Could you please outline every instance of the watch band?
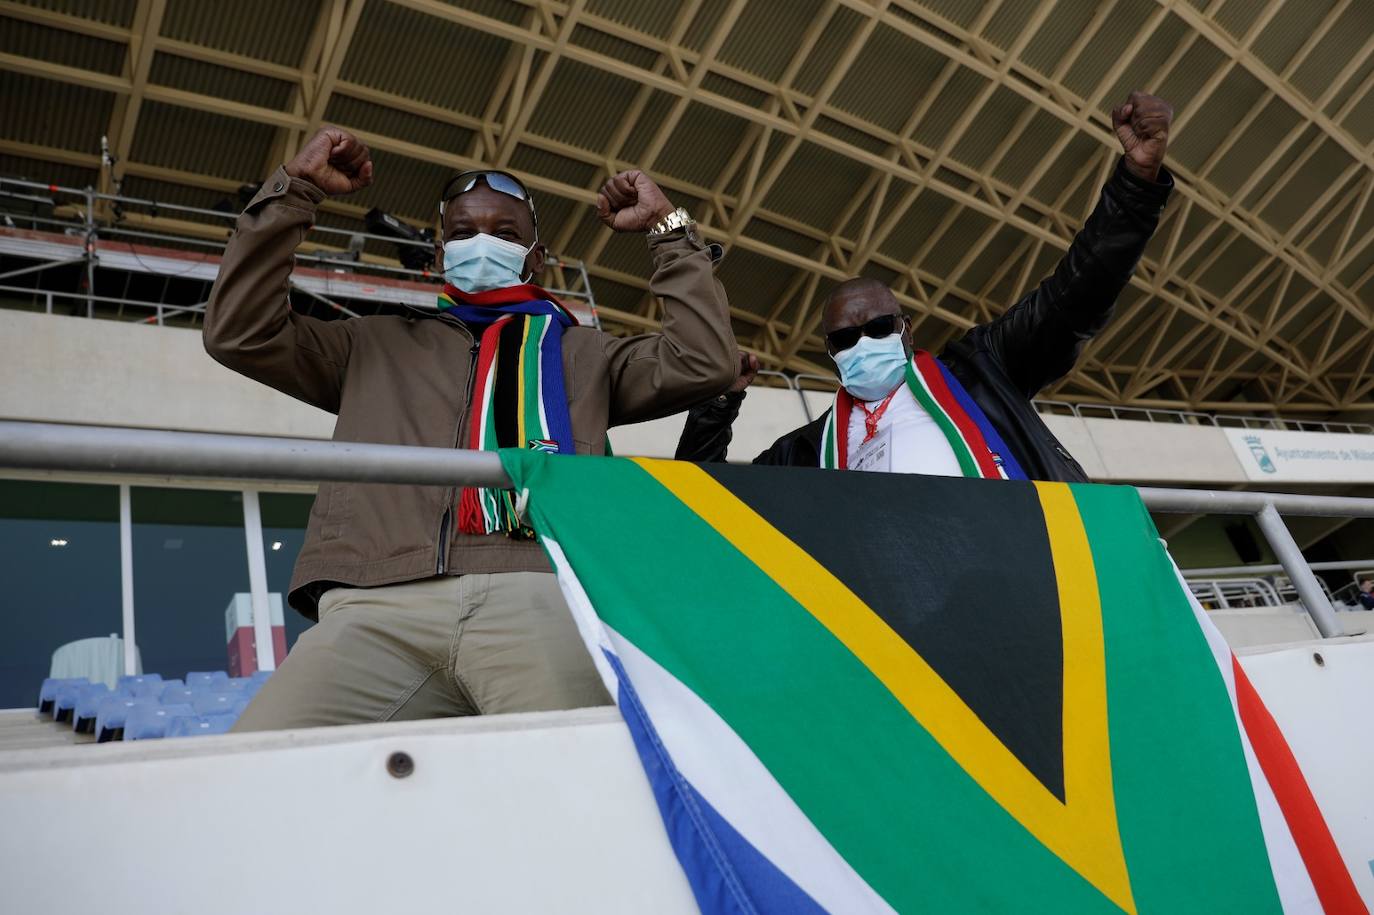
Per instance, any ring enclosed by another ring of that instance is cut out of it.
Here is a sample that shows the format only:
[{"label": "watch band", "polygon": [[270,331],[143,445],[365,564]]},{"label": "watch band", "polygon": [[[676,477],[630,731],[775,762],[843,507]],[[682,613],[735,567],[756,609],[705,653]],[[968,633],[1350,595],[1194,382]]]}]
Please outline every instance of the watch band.
[{"label": "watch band", "polygon": [[695,221],[684,208],[678,207],[648,229],[649,236],[660,236],[679,228],[695,225]]}]

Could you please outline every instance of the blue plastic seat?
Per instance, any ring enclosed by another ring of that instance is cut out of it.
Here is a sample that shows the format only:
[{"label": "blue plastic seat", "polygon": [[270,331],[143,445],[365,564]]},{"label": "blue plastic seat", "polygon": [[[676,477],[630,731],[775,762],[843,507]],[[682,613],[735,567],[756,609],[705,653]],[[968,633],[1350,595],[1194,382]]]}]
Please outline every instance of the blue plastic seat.
[{"label": "blue plastic seat", "polygon": [[77,699],[73,707],[72,719],[73,729],[79,733],[93,733],[100,703],[112,695],[112,691],[102,682],[78,687]]},{"label": "blue plastic seat", "polygon": [[70,683],[59,687],[56,693],[53,709],[53,719],[60,723],[71,723],[75,706],[79,698],[81,690],[91,685],[90,682],[84,683]]},{"label": "blue plastic seat", "polygon": [[226,683],[229,679],[226,671],[196,671],[188,672],[185,678],[185,685],[198,691],[212,689],[218,685]]},{"label": "blue plastic seat", "polygon": [[98,742],[105,742],[120,738],[130,711],[139,704],[153,704],[152,700],[116,692],[105,698],[98,706],[94,730]]},{"label": "blue plastic seat", "polygon": [[194,696],[198,694],[196,690],[184,685],[179,680],[164,686],[158,698],[163,705],[172,704],[190,704]]},{"label": "blue plastic seat", "polygon": [[38,707],[39,713],[43,715],[52,716],[55,710],[55,703],[58,691],[65,686],[90,684],[86,677],[66,678],[48,678],[44,679],[41,685]]},{"label": "blue plastic seat", "polygon": [[167,728],[166,737],[204,736],[227,733],[235,722],[229,715],[212,715],[210,716],[178,717]]},{"label": "blue plastic seat", "polygon": [[122,691],[139,698],[156,698],[160,695],[166,684],[160,680],[145,680],[138,682],[117,685],[117,690]]},{"label": "blue plastic seat", "polygon": [[204,716],[232,714],[238,700],[242,698],[241,694],[231,691],[221,692],[198,693],[192,700],[192,705],[198,715]]},{"label": "blue plastic seat", "polygon": [[249,679],[253,682],[259,684],[259,685],[267,680],[275,671],[271,671],[260,670],[253,673]]},{"label": "blue plastic seat", "polygon": [[252,698],[251,696],[241,696],[235,703],[231,713],[235,721],[241,716],[248,706]]},{"label": "blue plastic seat", "polygon": [[181,717],[195,717],[195,711],[190,704],[168,705],[168,706],[141,703],[130,710],[125,725],[124,740],[158,739],[164,737],[171,723]]}]

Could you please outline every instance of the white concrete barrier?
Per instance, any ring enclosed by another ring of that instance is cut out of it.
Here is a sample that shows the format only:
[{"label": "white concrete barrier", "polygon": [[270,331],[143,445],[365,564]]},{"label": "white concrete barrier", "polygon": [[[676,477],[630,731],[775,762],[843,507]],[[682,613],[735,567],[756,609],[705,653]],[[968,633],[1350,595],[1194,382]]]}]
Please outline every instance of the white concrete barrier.
[{"label": "white concrete barrier", "polygon": [[[216,913],[251,911],[370,913],[438,908],[467,912],[694,912],[694,899],[672,851],[629,735],[615,708],[573,711],[0,752],[0,876],[6,911],[143,913],[150,911]],[[1285,734],[1363,899],[1374,904],[1374,776],[1374,730],[1365,725],[1374,684],[1374,642],[1367,638],[1311,642],[1243,655],[1241,663]],[[413,760],[413,773],[399,779],[388,771],[388,759],[398,751]]]}]

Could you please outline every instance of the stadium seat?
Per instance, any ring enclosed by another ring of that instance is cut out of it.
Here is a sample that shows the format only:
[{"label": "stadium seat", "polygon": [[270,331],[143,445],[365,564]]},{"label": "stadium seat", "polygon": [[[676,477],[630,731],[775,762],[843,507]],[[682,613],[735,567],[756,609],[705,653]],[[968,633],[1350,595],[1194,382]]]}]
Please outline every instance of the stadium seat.
[{"label": "stadium seat", "polygon": [[190,704],[197,691],[183,684],[179,679],[171,682],[164,686],[159,695],[159,701],[163,704]]},{"label": "stadium seat", "polygon": [[134,675],[123,675],[118,678],[116,688],[126,687],[135,695],[142,695],[138,689],[144,684],[163,683],[161,675],[156,673],[147,673]]},{"label": "stadium seat", "polygon": [[124,740],[158,739],[165,736],[168,726],[179,717],[195,717],[195,711],[190,704],[181,704],[164,706],[141,702],[129,711],[125,726]]},{"label": "stadium seat", "polygon": [[198,693],[192,700],[192,705],[198,715],[206,716],[231,715],[241,696],[237,691],[224,691],[219,692]]},{"label": "stadium seat", "polygon": [[252,674],[249,679],[253,682],[260,684],[266,681],[272,675],[273,671],[269,671],[259,670]]},{"label": "stadium seat", "polygon": [[198,691],[210,689],[228,682],[228,672],[222,671],[196,671],[188,672],[185,678],[185,685]]},{"label": "stadium seat", "polygon": [[151,700],[137,698],[127,694],[114,693],[103,700],[98,707],[94,732],[97,737],[97,743],[120,739],[130,710],[140,703],[151,704]]},{"label": "stadium seat", "polygon": [[91,685],[88,681],[83,683],[69,683],[59,687],[56,693],[53,711],[53,719],[60,723],[66,723],[71,721],[73,711],[80,694],[80,690]]},{"label": "stadium seat", "polygon": [[166,738],[189,736],[204,736],[227,733],[234,723],[234,719],[227,715],[213,715],[209,716],[180,717],[171,722],[167,729]]},{"label": "stadium seat", "polygon": [[41,686],[38,707],[39,713],[51,717],[54,713],[55,702],[59,689],[65,686],[89,684],[89,680],[85,677],[67,678],[49,678],[44,679]]},{"label": "stadium seat", "polygon": [[79,733],[93,733],[100,704],[114,694],[103,682],[78,687],[77,699],[72,714],[73,729]]},{"label": "stadium seat", "polygon": [[158,698],[167,684],[158,678],[157,680],[145,680],[128,684],[121,684],[115,689],[140,698]]}]

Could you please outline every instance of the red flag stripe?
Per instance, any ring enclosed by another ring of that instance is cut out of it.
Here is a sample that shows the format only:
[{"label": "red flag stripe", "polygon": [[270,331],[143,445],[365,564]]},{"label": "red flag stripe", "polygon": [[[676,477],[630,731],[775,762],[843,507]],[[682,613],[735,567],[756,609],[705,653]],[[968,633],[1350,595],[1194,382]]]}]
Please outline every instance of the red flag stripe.
[{"label": "red flag stripe", "polygon": [[1326,915],[1368,915],[1369,911],[1359,895],[1301,770],[1282,733],[1233,654],[1232,658],[1238,711],[1261,769],[1273,792],[1308,872]]}]

